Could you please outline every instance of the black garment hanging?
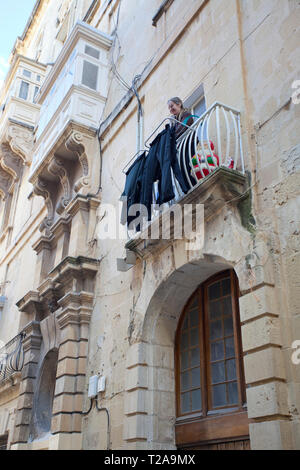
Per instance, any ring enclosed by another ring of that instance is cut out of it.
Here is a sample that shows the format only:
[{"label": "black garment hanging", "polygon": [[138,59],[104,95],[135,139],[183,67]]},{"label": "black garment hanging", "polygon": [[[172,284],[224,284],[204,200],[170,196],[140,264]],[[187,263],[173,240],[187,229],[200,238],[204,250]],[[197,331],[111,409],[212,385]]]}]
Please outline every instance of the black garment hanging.
[{"label": "black garment hanging", "polygon": [[148,220],[151,220],[151,213],[152,195],[153,183],[158,180],[158,185],[159,195],[157,201],[156,201],[159,205],[170,201],[175,197],[173,186],[171,169],[173,170],[174,176],[180,184],[182,190],[185,194],[189,191],[189,187],[183,177],[177,158],[177,154],[175,134],[175,129],[167,125],[165,129],[157,135],[153,142],[150,145],[150,150],[147,157],[143,172],[142,188],[141,195],[141,203],[147,208],[148,214]]},{"label": "black garment hanging", "polygon": [[[146,152],[145,152],[139,156],[126,172],[126,178],[125,187],[120,199],[123,201],[123,205],[121,217],[121,224],[125,225],[127,223],[128,226],[137,216],[128,216],[129,208],[134,204],[139,204],[141,200],[141,193],[143,177],[143,173],[146,159]],[[137,231],[139,228],[137,226]]]}]

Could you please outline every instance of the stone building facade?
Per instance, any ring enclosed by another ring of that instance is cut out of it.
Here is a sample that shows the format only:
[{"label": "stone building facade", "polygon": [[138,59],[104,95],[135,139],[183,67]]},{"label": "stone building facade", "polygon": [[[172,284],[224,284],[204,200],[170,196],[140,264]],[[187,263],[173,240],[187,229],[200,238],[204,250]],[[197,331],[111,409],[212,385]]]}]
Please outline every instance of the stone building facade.
[{"label": "stone building facade", "polygon": [[[51,449],[145,449],[300,449],[300,363],[296,348],[300,346],[299,233],[299,69],[300,2],[291,0],[38,0],[22,36],[17,39],[10,57],[10,68],[1,92],[0,142],[0,191],[1,199],[0,268],[1,286],[0,309],[0,447],[14,450]],[[202,174],[186,195],[178,193],[175,202],[160,207],[144,232],[129,233],[119,224],[126,168],[164,126],[168,113],[167,100],[179,95],[195,117],[195,125],[178,140],[178,155],[192,154],[192,139],[203,150],[205,142],[212,141],[221,162],[207,176]],[[176,211],[193,204],[202,208],[202,222],[196,238],[201,245],[190,246],[186,237],[152,235],[172,212],[171,230],[175,231],[182,214]],[[93,394],[89,386],[96,375],[104,386]],[[232,158],[234,168],[228,168],[228,158]]]}]

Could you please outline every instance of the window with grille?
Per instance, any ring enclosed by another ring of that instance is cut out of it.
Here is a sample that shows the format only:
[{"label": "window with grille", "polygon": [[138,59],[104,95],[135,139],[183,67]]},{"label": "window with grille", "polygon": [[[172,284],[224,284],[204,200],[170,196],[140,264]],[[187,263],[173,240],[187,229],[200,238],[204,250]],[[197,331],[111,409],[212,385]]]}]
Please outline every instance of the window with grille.
[{"label": "window with grille", "polygon": [[234,273],[229,270],[209,280],[199,287],[188,303],[182,315],[178,328],[176,342],[176,378],[177,400],[177,417],[183,417],[195,414],[201,417],[206,417],[211,414],[242,409],[245,402],[245,391],[242,360],[240,329],[237,298],[238,298],[236,278]]}]

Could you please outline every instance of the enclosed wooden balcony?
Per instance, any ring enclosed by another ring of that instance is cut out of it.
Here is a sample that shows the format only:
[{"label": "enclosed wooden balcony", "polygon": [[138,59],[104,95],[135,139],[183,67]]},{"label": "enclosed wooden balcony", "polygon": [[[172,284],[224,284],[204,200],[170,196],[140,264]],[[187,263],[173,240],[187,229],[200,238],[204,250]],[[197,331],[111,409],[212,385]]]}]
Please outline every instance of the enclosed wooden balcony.
[{"label": "enclosed wooden balcony", "polygon": [[[41,175],[42,170],[46,167],[52,157],[54,152],[59,153],[58,147],[62,137],[71,123],[82,133],[85,129],[89,131],[98,129],[107,93],[108,54],[112,41],[110,37],[83,22],[77,22],[63,48],[38,95],[37,101],[41,108],[38,126],[36,132],[33,162],[31,170],[31,180],[35,181],[37,174]],[[65,148],[61,150],[61,158],[72,158],[68,155],[63,154],[69,151]]]}]

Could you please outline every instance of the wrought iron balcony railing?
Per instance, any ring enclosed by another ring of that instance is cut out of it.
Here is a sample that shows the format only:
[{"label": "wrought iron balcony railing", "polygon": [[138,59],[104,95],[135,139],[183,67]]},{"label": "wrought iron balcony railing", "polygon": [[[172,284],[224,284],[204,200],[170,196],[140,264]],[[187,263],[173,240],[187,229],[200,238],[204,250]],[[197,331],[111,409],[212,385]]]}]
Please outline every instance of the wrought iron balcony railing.
[{"label": "wrought iron balcony railing", "polygon": [[240,119],[240,112],[234,108],[218,102],[216,102],[204,113],[194,123],[178,140],[177,146],[179,163],[182,171],[186,178],[190,188],[194,187],[201,179],[207,176],[219,166],[223,166],[240,171],[244,174],[244,163]]},{"label": "wrought iron balcony railing", "polygon": [[5,380],[16,372],[21,371],[24,363],[24,353],[22,343],[25,333],[20,333],[10,341],[6,345],[0,349],[0,383]]},{"label": "wrought iron balcony railing", "polygon": [[[240,119],[240,111],[232,107],[226,105],[219,102],[215,102],[198,118],[194,122],[190,127],[182,123],[183,129],[187,128],[177,140],[177,157],[182,174],[187,184],[191,191],[195,189],[203,180],[219,167],[223,167],[238,171],[243,174],[245,173],[243,150]],[[172,173],[172,179],[175,198],[166,205],[172,205],[185,196]],[[175,118],[165,118],[145,142],[145,147],[148,147],[147,143],[165,121],[174,122]],[[153,207],[155,207],[158,191],[156,182],[153,188]],[[158,210],[154,209],[152,219],[165,209],[161,208]]]}]

